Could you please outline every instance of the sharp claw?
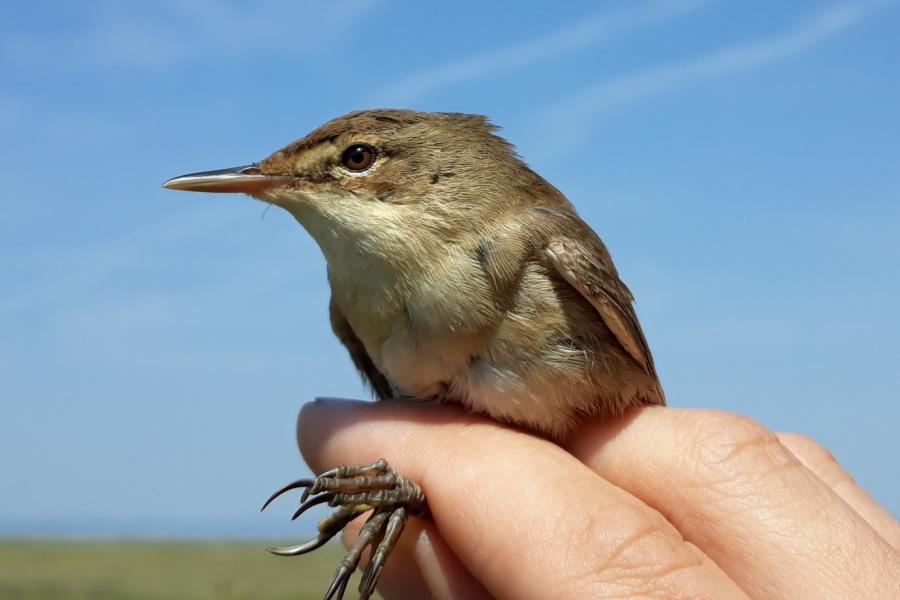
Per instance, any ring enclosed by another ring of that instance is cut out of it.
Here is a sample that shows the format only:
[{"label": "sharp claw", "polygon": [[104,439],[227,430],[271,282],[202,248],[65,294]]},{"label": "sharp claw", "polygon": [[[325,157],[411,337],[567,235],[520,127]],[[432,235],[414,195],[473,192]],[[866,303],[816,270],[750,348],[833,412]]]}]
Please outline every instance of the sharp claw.
[{"label": "sharp claw", "polygon": [[287,484],[275,491],[266,501],[260,510],[262,511],[275,499],[286,492],[303,487],[309,488],[313,485],[314,481],[313,479],[299,479]]},{"label": "sharp claw", "polygon": [[335,497],[335,493],[330,493],[326,494],[323,494],[305,502],[297,509],[293,515],[291,520],[295,520],[307,510],[313,506],[331,501]]},{"label": "sharp claw", "polygon": [[301,555],[319,548],[332,538],[334,534],[329,535],[321,534],[318,536],[301,544],[295,546],[279,547],[273,547],[267,549],[270,553],[281,556],[294,556]]},{"label": "sharp claw", "polygon": [[262,511],[275,499],[289,490],[303,488],[300,506],[291,517],[293,521],[314,506],[326,503],[338,509],[318,523],[319,535],[299,545],[268,548],[272,554],[284,556],[297,556],[316,550],[335,536],[351,521],[369,510],[374,509],[353,547],[343,559],[322,600],[342,600],[353,573],[358,567],[361,554],[367,547],[371,547],[370,562],[363,571],[359,587],[359,600],[369,600],[374,592],[385,562],[397,542],[409,514],[423,514],[427,509],[423,492],[416,484],[400,476],[390,468],[384,460],[380,459],[369,465],[344,466],[328,470],[313,478],[294,481],[277,490],[263,505]]}]

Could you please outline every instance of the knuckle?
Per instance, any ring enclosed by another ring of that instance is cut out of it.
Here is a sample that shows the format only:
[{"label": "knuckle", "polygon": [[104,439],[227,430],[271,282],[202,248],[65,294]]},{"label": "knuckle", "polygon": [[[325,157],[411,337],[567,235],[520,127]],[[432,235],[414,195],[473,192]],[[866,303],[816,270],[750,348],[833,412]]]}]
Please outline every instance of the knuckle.
[{"label": "knuckle", "polygon": [[686,457],[694,465],[699,465],[702,477],[714,483],[725,480],[732,480],[751,476],[762,476],[773,471],[798,463],[796,459],[779,441],[777,435],[756,421],[745,416],[723,412],[705,411],[695,421],[690,429],[690,440]]},{"label": "knuckle", "polygon": [[581,526],[569,536],[569,547],[566,564],[577,565],[559,584],[560,598],[585,597],[637,598],[653,597],[664,587],[669,588],[668,598],[681,597],[669,585],[673,579],[678,579],[681,572],[699,565],[699,560],[694,553],[686,551],[684,541],[675,529],[660,513],[626,505],[619,505],[600,509],[583,515]]},{"label": "knuckle", "polygon": [[829,486],[836,489],[842,486],[855,484],[853,477],[843,468],[833,454],[824,446],[805,434],[791,433],[783,433],[779,436],[789,450],[796,454],[800,461],[804,464]]},{"label": "knuckle", "polygon": [[827,448],[816,441],[808,435],[797,433],[786,433],[780,436],[788,444],[789,448],[794,448],[799,452],[801,452],[811,460],[818,464],[823,464],[827,465],[839,463],[834,456]]}]

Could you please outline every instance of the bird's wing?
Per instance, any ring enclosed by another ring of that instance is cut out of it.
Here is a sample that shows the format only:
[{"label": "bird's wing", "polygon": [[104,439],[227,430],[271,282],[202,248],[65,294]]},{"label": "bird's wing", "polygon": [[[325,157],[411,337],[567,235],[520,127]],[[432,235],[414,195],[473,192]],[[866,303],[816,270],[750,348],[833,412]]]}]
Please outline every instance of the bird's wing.
[{"label": "bird's wing", "polygon": [[540,210],[541,218],[556,222],[543,228],[547,235],[542,253],[547,265],[555,271],[593,306],[616,339],[627,352],[647,373],[656,378],[655,368],[650,350],[633,307],[633,295],[620,279],[607,249],[595,232],[576,216],[557,210]]},{"label": "bird's wing", "polygon": [[393,388],[386,376],[376,367],[367,352],[363,344],[354,332],[346,319],[332,299],[329,306],[330,319],[333,331],[340,341],[346,347],[355,366],[379,400],[389,399],[396,396]]}]

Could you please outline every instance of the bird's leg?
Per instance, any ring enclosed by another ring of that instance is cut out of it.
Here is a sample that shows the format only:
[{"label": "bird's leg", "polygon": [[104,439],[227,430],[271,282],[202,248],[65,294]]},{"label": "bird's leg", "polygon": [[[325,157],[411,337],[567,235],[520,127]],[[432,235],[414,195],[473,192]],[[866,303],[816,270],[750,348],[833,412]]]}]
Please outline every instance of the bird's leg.
[{"label": "bird's leg", "polygon": [[370,510],[372,514],[362,529],[354,546],[341,561],[331,585],[325,595],[325,600],[342,598],[348,582],[367,547],[372,547],[372,558],[365,570],[359,588],[359,597],[363,600],[368,599],[373,592],[384,563],[397,541],[410,514],[421,515],[427,511],[425,495],[417,484],[395,472],[384,459],[366,465],[351,465],[334,468],[314,478],[302,479],[290,483],[277,490],[264,504],[263,509],[283,493],[295,489],[303,489],[300,506],[293,515],[294,520],[311,507],[320,504],[338,507],[336,511],[319,522],[317,537],[297,546],[269,549],[272,553],[280,555],[298,555],[314,550],[328,541],[356,517]]},{"label": "bird's leg", "polygon": [[396,508],[391,512],[378,545],[373,544],[374,551],[364,572],[358,588],[360,600],[367,600],[371,595],[380,576],[384,563],[400,536],[407,520],[407,509],[401,506]]}]

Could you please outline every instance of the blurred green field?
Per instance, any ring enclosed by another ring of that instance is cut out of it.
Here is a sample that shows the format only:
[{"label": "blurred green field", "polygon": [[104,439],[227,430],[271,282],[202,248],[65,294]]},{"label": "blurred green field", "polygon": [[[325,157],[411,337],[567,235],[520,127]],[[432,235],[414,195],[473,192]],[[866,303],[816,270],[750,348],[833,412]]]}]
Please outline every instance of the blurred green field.
[{"label": "blurred green field", "polygon": [[[0,540],[0,600],[30,599],[153,600],[246,599],[320,599],[329,584],[342,552],[342,547],[334,542],[304,557],[276,557],[265,552],[264,548],[273,544],[265,542],[205,542]],[[347,598],[353,598],[356,583],[355,579],[348,588]]]}]

